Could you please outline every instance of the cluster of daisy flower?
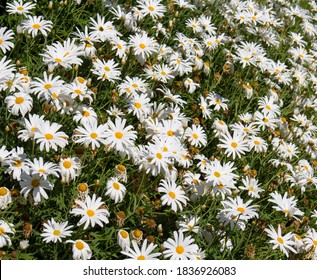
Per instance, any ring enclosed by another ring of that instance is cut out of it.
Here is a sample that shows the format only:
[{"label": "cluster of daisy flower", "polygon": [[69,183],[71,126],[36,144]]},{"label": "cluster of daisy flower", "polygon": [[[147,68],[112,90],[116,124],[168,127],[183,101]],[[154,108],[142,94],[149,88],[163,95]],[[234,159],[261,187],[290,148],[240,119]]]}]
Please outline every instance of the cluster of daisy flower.
[{"label": "cluster of daisy flower", "polygon": [[[36,1],[14,0],[6,4],[7,26],[0,26],[0,86],[2,123],[0,157],[1,172],[0,189],[0,247],[30,252],[37,258],[42,258],[35,245],[50,246],[52,242],[65,246],[72,243],[73,259],[110,258],[187,260],[218,258],[238,252],[233,258],[263,258],[271,242],[277,258],[284,257],[317,259],[317,235],[316,231],[317,205],[313,199],[317,189],[317,143],[315,115],[317,111],[317,47],[316,2],[309,0],[306,6],[297,1],[266,1],[262,6],[257,1],[141,0],[128,4],[123,1],[50,1],[46,7]],[[65,7],[74,12],[75,23],[72,29],[65,31],[62,24]],[[253,252],[244,255],[242,245]],[[61,250],[59,258],[71,258]],[[249,236],[247,242],[239,241],[243,236]],[[76,24],[77,15],[83,18]],[[20,212],[19,218],[11,215]],[[107,253],[107,246],[114,249]]]}]

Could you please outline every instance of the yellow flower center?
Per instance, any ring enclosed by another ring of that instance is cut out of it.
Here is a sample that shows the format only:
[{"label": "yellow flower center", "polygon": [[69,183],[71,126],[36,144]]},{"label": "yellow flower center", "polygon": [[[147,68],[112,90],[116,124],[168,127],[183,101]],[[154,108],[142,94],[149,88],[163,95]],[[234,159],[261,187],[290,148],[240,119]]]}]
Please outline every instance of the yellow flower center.
[{"label": "yellow flower center", "polygon": [[16,160],[14,166],[17,167],[21,167],[22,165],[22,161],[20,160]]},{"label": "yellow flower center", "polygon": [[118,165],[117,168],[120,172],[125,172],[126,169],[124,165]]},{"label": "yellow flower center", "polygon": [[89,111],[84,110],[82,113],[83,116],[85,117],[89,117],[90,115]]},{"label": "yellow flower center", "polygon": [[78,240],[75,244],[75,246],[78,250],[82,250],[84,247],[84,246],[83,242],[79,241]]},{"label": "yellow flower center", "polygon": [[299,236],[301,235],[295,234],[296,239],[300,240],[303,239]]},{"label": "yellow flower center", "polygon": [[52,86],[51,84],[45,84],[44,87],[45,89],[49,89],[53,87]]},{"label": "yellow flower center", "polygon": [[45,169],[39,169],[38,172],[43,173],[47,172],[46,171]]},{"label": "yellow flower center", "polygon": [[64,168],[69,169],[72,165],[71,161],[67,160],[63,162],[63,166]]},{"label": "yellow flower center", "polygon": [[107,66],[105,66],[104,69],[106,72],[110,72],[112,70]]},{"label": "yellow flower center", "polygon": [[261,144],[260,141],[256,140],[254,140],[254,144],[256,145],[260,145]]},{"label": "yellow flower center", "polygon": [[80,183],[78,186],[78,190],[82,192],[83,192],[87,191],[87,184],[83,183]]},{"label": "yellow flower center", "polygon": [[54,236],[58,236],[62,233],[58,230],[54,230],[53,233]]},{"label": "yellow flower center", "polygon": [[193,133],[192,136],[194,139],[198,139],[199,138],[197,134],[195,133]]},{"label": "yellow flower center", "polygon": [[214,174],[215,177],[219,178],[221,175],[218,171],[215,171]]},{"label": "yellow flower center", "polygon": [[120,50],[122,50],[122,45],[121,44],[117,44],[117,48]]},{"label": "yellow flower center", "polygon": [[86,212],[89,217],[93,217],[95,214],[96,213],[92,210],[90,209],[89,208]]},{"label": "yellow flower center", "polygon": [[41,27],[40,24],[36,23],[35,25],[34,23],[32,27],[35,29],[39,29]]},{"label": "yellow flower center", "polygon": [[5,232],[4,228],[0,228],[0,235],[4,234]]},{"label": "yellow flower center", "polygon": [[58,63],[61,63],[62,61],[62,59],[58,58],[53,59]]},{"label": "yellow flower center", "polygon": [[94,132],[90,134],[90,137],[94,139],[98,137],[98,134]]},{"label": "yellow flower center", "polygon": [[241,207],[238,207],[237,210],[238,211],[241,213],[244,213],[245,212],[245,208]]},{"label": "yellow flower center", "polygon": [[135,102],[134,106],[136,107],[134,108],[140,109],[142,106],[143,105],[139,102]]},{"label": "yellow flower center", "polygon": [[231,145],[231,147],[236,148],[237,148],[238,144],[236,142],[232,142]]},{"label": "yellow flower center", "polygon": [[152,12],[155,10],[153,6],[149,6],[148,9],[151,13]]},{"label": "yellow flower center", "polygon": [[82,93],[82,91],[78,89],[75,89],[74,92],[79,95],[83,94]]},{"label": "yellow flower center", "polygon": [[48,133],[47,133],[43,136],[48,140],[52,140],[54,137],[52,134]]},{"label": "yellow flower center", "polygon": [[125,239],[128,238],[128,233],[125,231],[123,229],[120,233],[121,237]]},{"label": "yellow flower center", "polygon": [[135,238],[139,238],[142,237],[143,234],[142,231],[141,231],[137,229],[138,230],[135,230],[134,229],[133,234]]},{"label": "yellow flower center", "polygon": [[134,88],[138,88],[138,85],[135,83],[133,83],[132,86]]},{"label": "yellow flower center", "polygon": [[116,131],[115,136],[117,139],[121,139],[123,137],[123,133],[121,132],[117,132]]},{"label": "yellow flower center", "polygon": [[140,43],[139,46],[141,49],[145,49],[146,47],[146,45],[142,43]]},{"label": "yellow flower center", "polygon": [[23,11],[24,9],[24,7],[22,6],[18,6],[17,9],[19,11]]},{"label": "yellow flower center", "polygon": [[161,71],[161,75],[165,76],[167,73],[165,71]]},{"label": "yellow flower center", "polygon": [[183,254],[185,250],[183,246],[180,245],[176,247],[176,252],[179,254]]},{"label": "yellow flower center", "polygon": [[8,192],[6,188],[2,187],[0,189],[0,196],[5,196]]},{"label": "yellow flower center", "polygon": [[137,257],[137,260],[145,260],[145,257],[142,255],[141,255]]},{"label": "yellow flower center", "polygon": [[55,92],[54,93],[53,92],[51,96],[53,99],[57,99],[58,97],[58,96]]},{"label": "yellow flower center", "polygon": [[161,153],[157,153],[156,156],[158,159],[162,159],[162,154]]},{"label": "yellow flower center", "polygon": [[176,194],[174,192],[170,191],[169,194],[169,196],[173,199],[177,198],[176,197]]},{"label": "yellow flower center", "polygon": [[174,136],[175,134],[172,130],[168,130],[167,133],[168,136]]},{"label": "yellow flower center", "polygon": [[267,105],[264,107],[268,110],[271,110],[271,107],[268,105]]},{"label": "yellow flower center", "polygon": [[117,182],[113,182],[113,186],[115,190],[120,190],[120,186]]},{"label": "yellow flower center", "polygon": [[317,245],[317,240],[313,240],[313,243],[316,247]]},{"label": "yellow flower center", "polygon": [[280,237],[278,237],[277,240],[280,244],[284,244],[284,240]]},{"label": "yellow flower center", "polygon": [[32,187],[36,188],[37,187],[40,185],[40,180],[36,178],[34,179],[32,179],[31,183]]},{"label": "yellow flower center", "polygon": [[19,96],[19,97],[16,98],[15,101],[16,104],[20,104],[24,102],[24,98]]},{"label": "yellow flower center", "polygon": [[77,77],[77,80],[80,84],[84,84],[85,80],[85,79],[81,77]]}]

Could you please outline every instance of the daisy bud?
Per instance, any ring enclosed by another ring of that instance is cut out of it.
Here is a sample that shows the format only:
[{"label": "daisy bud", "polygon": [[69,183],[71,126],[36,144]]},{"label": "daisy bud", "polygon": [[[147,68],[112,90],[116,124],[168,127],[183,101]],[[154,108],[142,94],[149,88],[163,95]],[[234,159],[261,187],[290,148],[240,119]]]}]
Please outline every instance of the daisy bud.
[{"label": "daisy bud", "polygon": [[147,241],[150,243],[154,243],[155,241],[155,237],[151,235],[148,235],[147,237]]},{"label": "daisy bud", "polygon": [[130,238],[128,232],[124,230],[119,230],[117,238],[117,242],[122,249],[123,250],[128,250],[126,249],[130,247]]},{"label": "daisy bud", "polygon": [[178,17],[179,16],[179,12],[177,10],[175,13],[175,17]]},{"label": "daisy bud", "polygon": [[132,236],[134,240],[138,243],[140,243],[143,237],[143,232],[140,230],[137,229],[132,231]]},{"label": "daisy bud", "polygon": [[91,84],[92,79],[90,78],[88,78],[86,84],[88,88],[89,86],[90,88]]},{"label": "daisy bud", "polygon": [[19,244],[20,246],[21,251],[22,250],[26,250],[29,246],[29,241],[27,240],[22,240],[22,242],[21,240]]},{"label": "daisy bud", "polygon": [[157,227],[158,234],[159,233],[163,233],[163,229],[162,224],[159,224]]},{"label": "daisy bud", "polygon": [[16,251],[12,251],[10,255],[11,257],[11,259],[16,259],[17,255]]},{"label": "daisy bud", "polygon": [[48,9],[52,9],[53,7],[53,2],[51,0],[48,5]]},{"label": "daisy bud", "polygon": [[147,219],[147,223],[148,225],[151,229],[155,229],[156,225],[156,224],[155,220],[151,219]]},{"label": "daisy bud", "polygon": [[169,25],[170,29],[173,25],[173,20],[172,22],[170,19],[168,27]]},{"label": "daisy bud", "polygon": [[62,185],[66,185],[67,183],[68,182],[64,179],[61,179],[60,182]]},{"label": "daisy bud", "polygon": [[77,71],[78,71],[79,67],[77,64],[74,66],[74,70]]},{"label": "daisy bud", "polygon": [[20,195],[20,191],[17,189],[12,189],[10,192],[12,197],[18,197]]},{"label": "daisy bud", "polygon": [[121,63],[123,65],[127,64],[126,63],[126,59],[122,58]]},{"label": "daisy bud", "polygon": [[11,130],[9,126],[6,126],[5,129],[6,132],[10,132],[10,130]]},{"label": "daisy bud", "polygon": [[246,251],[247,253],[247,257],[250,259],[254,259],[255,251],[255,246],[251,244],[247,245]]},{"label": "daisy bud", "polygon": [[122,227],[124,223],[126,216],[124,212],[125,211],[120,211],[116,213],[117,223],[118,227]]},{"label": "daisy bud", "polygon": [[231,76],[234,72],[234,66],[231,62],[227,61],[224,65],[223,67],[223,71],[228,74],[231,74]]},{"label": "daisy bud", "polygon": [[12,201],[12,197],[11,193],[8,188],[4,187],[0,187],[0,209],[5,209],[9,203],[10,204]]},{"label": "daisy bud", "polygon": [[121,165],[117,165],[115,166],[116,170],[116,177],[120,180],[121,180],[126,183],[127,181],[127,173],[126,168],[125,166],[120,164]]},{"label": "daisy bud", "polygon": [[23,30],[21,25],[18,25],[17,28],[17,34],[19,35],[23,34]]},{"label": "daisy bud", "polygon": [[55,68],[54,64],[50,63],[48,65],[48,74],[54,73],[53,72]]},{"label": "daisy bud", "polygon": [[26,223],[23,227],[23,233],[24,237],[28,239],[32,234],[33,230],[32,224],[28,223]]},{"label": "daisy bud", "polygon": [[80,183],[79,185],[78,183],[77,190],[80,192],[87,192],[88,190],[88,184],[86,183]]}]

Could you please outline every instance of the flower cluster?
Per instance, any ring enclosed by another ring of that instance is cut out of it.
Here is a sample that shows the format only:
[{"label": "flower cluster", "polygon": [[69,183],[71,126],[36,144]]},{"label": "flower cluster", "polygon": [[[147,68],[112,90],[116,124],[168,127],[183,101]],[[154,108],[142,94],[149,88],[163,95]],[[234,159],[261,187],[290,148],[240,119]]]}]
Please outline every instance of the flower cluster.
[{"label": "flower cluster", "polygon": [[[262,6],[258,1],[140,0],[127,3],[123,1],[50,1],[47,6],[39,1],[8,1],[0,32],[0,112],[2,116],[0,146],[0,248],[20,250],[38,259],[47,257],[40,252],[53,252],[55,258],[94,259],[126,258],[142,260],[151,259],[168,259],[175,260],[225,258],[265,259],[268,248],[273,248],[273,258],[317,259],[317,236],[316,229],[317,205],[314,199],[317,193],[317,129],[315,116],[317,112],[317,57],[316,26],[317,4],[313,1],[266,1]],[[65,255],[65,247],[72,243],[73,256]]]}]

